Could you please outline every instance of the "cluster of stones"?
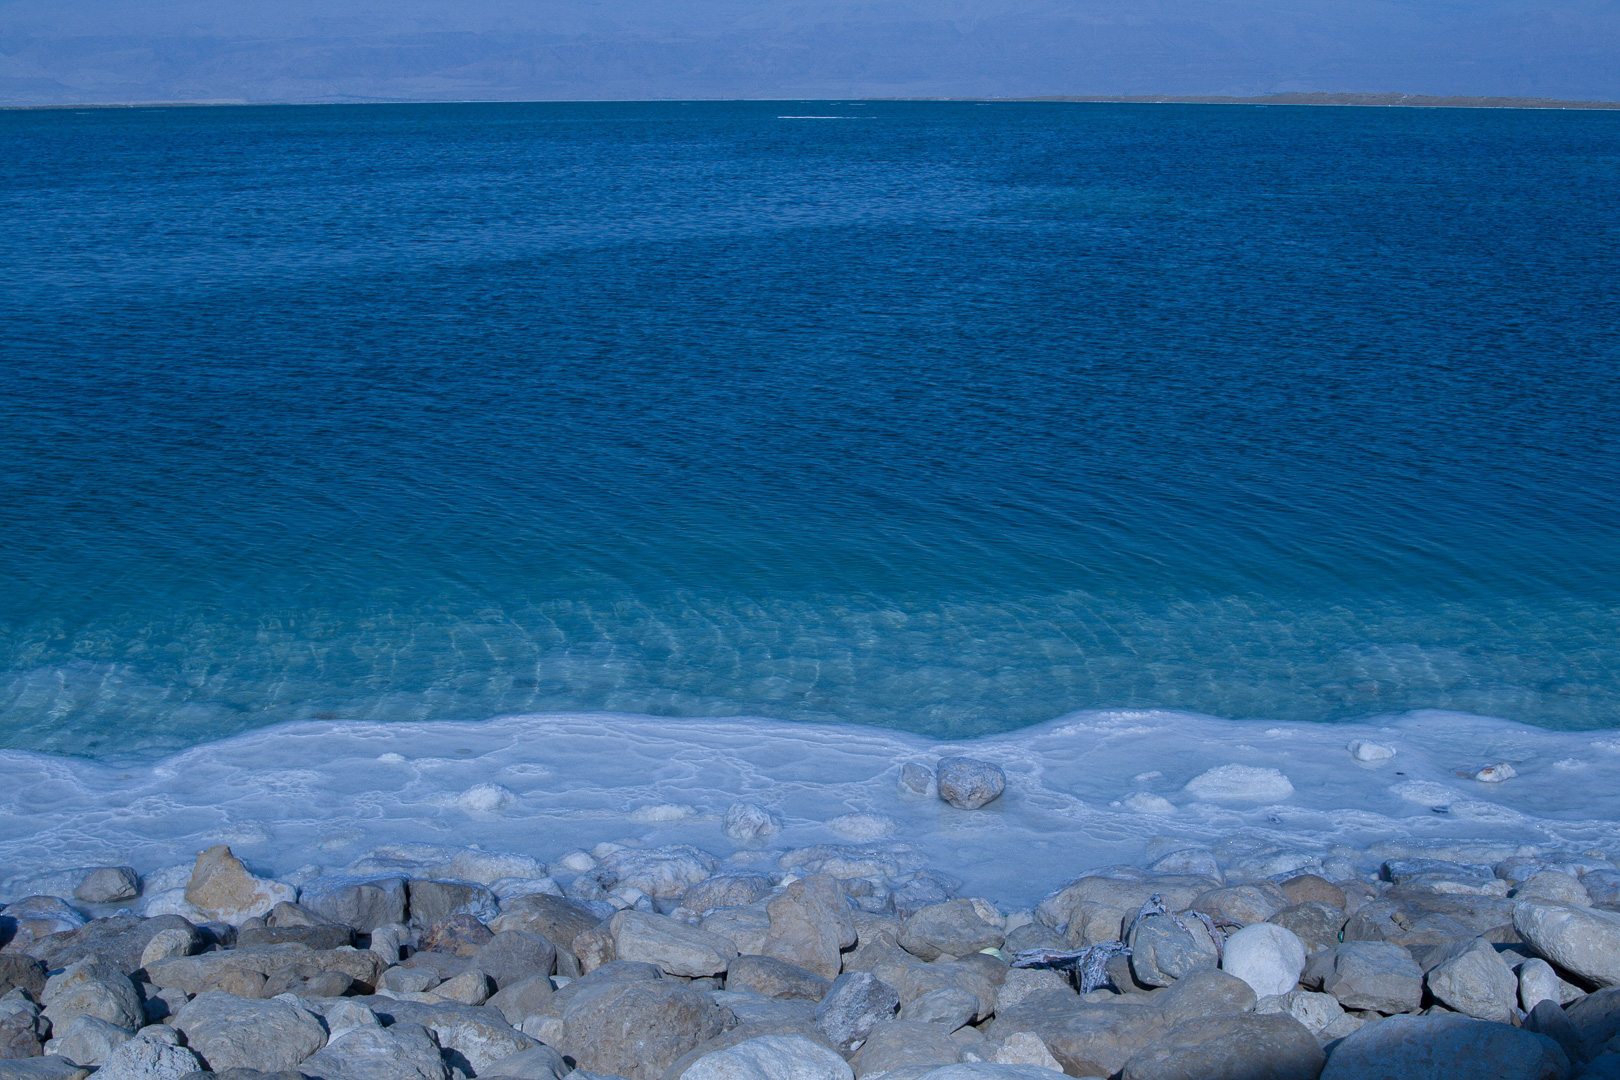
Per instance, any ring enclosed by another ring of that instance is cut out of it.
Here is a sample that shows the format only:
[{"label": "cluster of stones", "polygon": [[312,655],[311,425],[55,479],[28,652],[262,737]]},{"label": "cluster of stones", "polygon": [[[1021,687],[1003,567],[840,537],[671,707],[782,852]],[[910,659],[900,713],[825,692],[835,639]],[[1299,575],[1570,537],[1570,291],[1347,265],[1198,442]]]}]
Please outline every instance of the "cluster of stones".
[{"label": "cluster of stones", "polygon": [[[190,1080],[451,1080],[456,1077],[602,1080],[1036,1080],[1057,1075],[1153,1080],[1347,1080],[1366,1077],[1620,1078],[1620,870],[1594,862],[1556,866],[1520,857],[1490,867],[1423,859],[1389,860],[1360,875],[1345,861],[1253,879],[1202,849],[1175,851],[1147,867],[1105,867],[1061,886],[1031,911],[1004,912],[984,899],[956,896],[946,875],[891,865],[881,848],[830,846],[781,854],[771,872],[733,866],[692,847],[641,849],[608,846],[564,858],[574,875],[566,888],[498,896],[486,883],[384,874],[317,878],[295,885],[255,876],[223,846],[200,854],[183,894],[193,916],[117,914],[88,921],[63,897],[32,897],[0,911],[0,1077]],[[1013,965],[1018,956],[1060,957],[1104,945],[1107,983],[1083,995],[1063,970]],[[108,905],[138,896],[141,882],[127,867],[88,873],[73,899]],[[740,805],[733,816],[758,825],[764,810]]]}]

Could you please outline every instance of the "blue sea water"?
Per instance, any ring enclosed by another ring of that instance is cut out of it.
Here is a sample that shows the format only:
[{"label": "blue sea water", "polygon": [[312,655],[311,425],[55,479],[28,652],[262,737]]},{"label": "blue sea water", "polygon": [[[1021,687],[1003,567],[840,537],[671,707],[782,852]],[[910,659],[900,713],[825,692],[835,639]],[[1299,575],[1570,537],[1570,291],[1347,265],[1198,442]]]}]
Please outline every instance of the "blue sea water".
[{"label": "blue sea water", "polygon": [[1620,726],[1620,113],[1007,103],[771,102],[336,106],[0,112],[0,747],[92,755],[151,754],[294,718],[469,719],[536,710],[851,721],[952,738],[1012,729],[1088,706],[1154,706],[1223,716],[1328,721],[1434,706],[1571,729]]}]

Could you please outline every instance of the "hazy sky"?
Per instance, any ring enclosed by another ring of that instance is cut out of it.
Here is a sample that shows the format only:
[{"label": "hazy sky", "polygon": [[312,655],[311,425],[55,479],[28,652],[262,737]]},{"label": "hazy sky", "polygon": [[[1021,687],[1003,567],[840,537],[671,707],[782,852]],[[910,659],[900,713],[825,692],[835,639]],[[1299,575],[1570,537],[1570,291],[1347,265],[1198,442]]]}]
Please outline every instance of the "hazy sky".
[{"label": "hazy sky", "polygon": [[0,0],[0,104],[159,100],[316,100],[1175,94],[1257,94],[1294,91],[1354,91],[1620,99],[1620,0],[815,0]]}]

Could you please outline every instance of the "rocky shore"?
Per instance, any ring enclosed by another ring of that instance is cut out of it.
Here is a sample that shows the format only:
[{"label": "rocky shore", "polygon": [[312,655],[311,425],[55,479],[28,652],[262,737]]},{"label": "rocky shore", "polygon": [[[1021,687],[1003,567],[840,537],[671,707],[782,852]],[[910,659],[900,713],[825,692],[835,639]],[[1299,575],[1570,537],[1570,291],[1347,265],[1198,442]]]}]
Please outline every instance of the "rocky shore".
[{"label": "rocky shore", "polygon": [[[776,818],[763,806],[738,802],[725,814],[726,833],[756,853],[724,860],[695,847],[606,845],[559,853],[552,863],[471,851],[430,872],[386,851],[358,860],[343,873],[282,880],[255,875],[223,844],[204,851],[181,874],[104,865],[62,874],[67,894],[20,897],[0,911],[0,1078],[196,1079],[450,1080],[461,1077],[543,1080],[1038,1080],[1055,1075],[1153,1080],[1326,1080],[1467,1077],[1537,1080],[1620,1077],[1620,870],[1611,853],[1452,844],[1425,857],[1389,857],[1374,849],[1307,853],[1250,844],[1169,849],[1144,866],[1068,867],[1054,854],[1050,894],[1031,910],[1006,910],[984,897],[962,896],[949,867],[914,867],[878,843],[770,850]],[[972,814],[1000,797],[1006,780],[994,764],[961,758],[904,769],[899,781]]]}]

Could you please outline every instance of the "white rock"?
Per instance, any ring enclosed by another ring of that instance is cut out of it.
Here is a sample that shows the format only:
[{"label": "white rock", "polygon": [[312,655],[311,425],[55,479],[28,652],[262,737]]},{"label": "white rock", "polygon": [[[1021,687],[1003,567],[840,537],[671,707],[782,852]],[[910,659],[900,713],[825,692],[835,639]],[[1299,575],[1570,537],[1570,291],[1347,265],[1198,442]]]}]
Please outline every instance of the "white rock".
[{"label": "white rock", "polygon": [[109,1054],[95,1075],[102,1080],[177,1080],[204,1067],[201,1060],[190,1050],[168,1042],[147,1037],[143,1034],[120,1045]]},{"label": "white rock", "polygon": [[1135,792],[1125,797],[1122,801],[1124,806],[1138,813],[1159,816],[1171,816],[1177,812],[1176,806],[1162,796],[1148,792]]},{"label": "white rock", "polygon": [[1262,921],[1245,927],[1227,939],[1221,964],[1222,969],[1247,983],[1259,998],[1286,994],[1295,989],[1306,962],[1306,950],[1299,938],[1285,927]]},{"label": "white rock", "polygon": [[1289,798],[1294,792],[1294,787],[1285,775],[1276,769],[1230,764],[1210,769],[1189,781],[1184,789],[1199,799],[1220,802],[1271,802]]},{"label": "white rock", "polygon": [[144,968],[160,960],[189,955],[193,946],[193,935],[177,928],[172,928],[159,931],[149,940],[140,957],[140,966]]},{"label": "white rock", "polygon": [[1392,759],[1396,754],[1396,750],[1388,745],[1370,740],[1357,739],[1350,742],[1347,748],[1350,754],[1355,760],[1366,763],[1381,763]]},{"label": "white rock", "polygon": [[1525,1013],[1529,1013],[1541,1000],[1550,1000],[1561,1005],[1561,989],[1562,981],[1548,962],[1533,957],[1519,965],[1518,974],[1519,1005]]},{"label": "white rock", "polygon": [[881,839],[890,835],[896,831],[898,824],[895,819],[887,815],[875,813],[850,813],[833,818],[826,823],[830,829],[844,839],[858,841],[868,841]]},{"label": "white rock", "polygon": [[1488,783],[1499,783],[1517,776],[1517,772],[1512,765],[1504,762],[1486,766],[1478,770],[1473,774],[1473,778],[1477,781]]},{"label": "white rock", "polygon": [[597,861],[591,854],[581,849],[572,849],[561,856],[553,866],[574,874],[580,874],[588,872],[596,867]]},{"label": "white rock", "polygon": [[723,826],[727,837],[740,842],[749,842],[765,839],[781,830],[781,822],[770,811],[754,803],[735,802],[730,805],[725,813]]},{"label": "white rock", "polygon": [[853,1080],[854,1074],[848,1063],[836,1053],[804,1037],[795,1035],[765,1035],[739,1043],[727,1049],[704,1055],[691,1064],[682,1074],[682,1080]]},{"label": "white rock", "polygon": [[507,810],[517,802],[517,797],[514,792],[500,784],[490,783],[479,783],[465,790],[456,800],[458,806],[470,813],[493,814]]}]

